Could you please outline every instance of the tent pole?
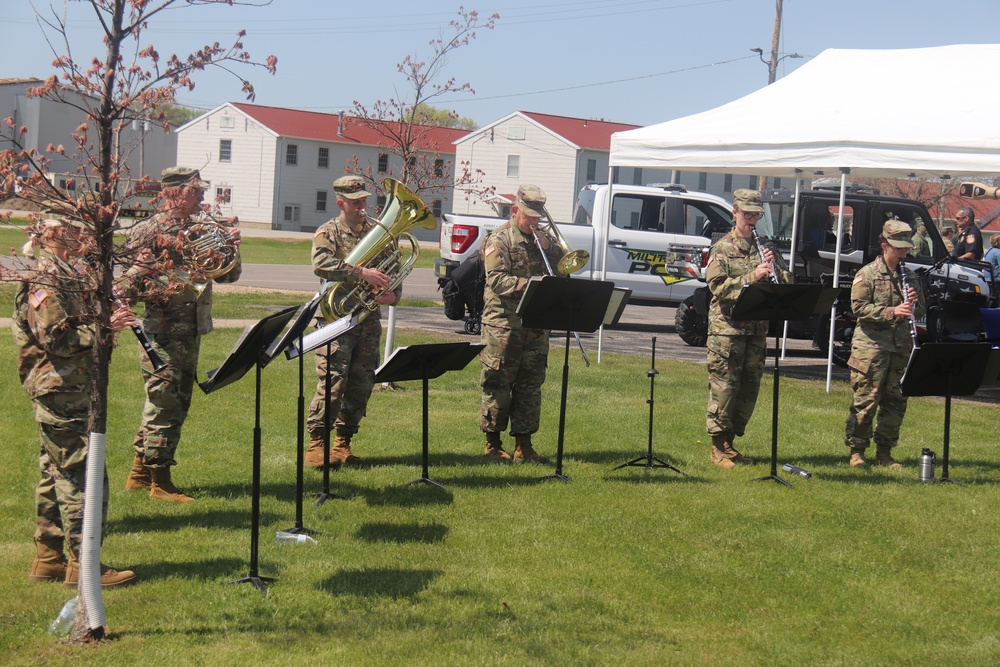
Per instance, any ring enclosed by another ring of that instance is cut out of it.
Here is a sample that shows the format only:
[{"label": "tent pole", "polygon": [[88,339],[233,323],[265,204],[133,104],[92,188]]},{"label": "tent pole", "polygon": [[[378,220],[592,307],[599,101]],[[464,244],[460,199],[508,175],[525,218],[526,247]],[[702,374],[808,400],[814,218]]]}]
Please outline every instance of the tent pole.
[{"label": "tent pole", "polygon": [[[609,163],[608,183],[607,202],[607,217],[599,223],[604,225],[604,233],[603,238],[608,240],[610,232],[613,198],[614,167]],[[608,245],[605,241],[601,250],[601,256],[600,281],[606,280],[606,270],[608,255]],[[604,326],[602,324],[598,331],[598,364],[602,362],[603,340]],[[595,244],[596,251],[598,244]]]},{"label": "tent pole", "polygon": [[[795,270],[795,259],[797,247],[797,234],[799,218],[799,205],[801,189],[802,169],[795,168],[796,179],[793,209],[793,216],[790,249],[790,260],[789,264],[790,270],[794,280]],[[784,321],[782,341],[781,358],[785,360],[786,354],[786,347],[788,332],[788,321]]]},{"label": "tent pole", "polygon": [[[836,249],[832,287],[839,288],[840,259],[842,250],[844,207],[845,207],[847,176],[850,172],[850,168],[840,168],[841,176],[841,185],[839,201],[839,209],[837,229]],[[832,362],[836,322],[837,304],[836,300],[831,308],[831,318],[828,345],[828,361],[826,381],[826,391],[829,395],[831,390],[832,372]]]}]

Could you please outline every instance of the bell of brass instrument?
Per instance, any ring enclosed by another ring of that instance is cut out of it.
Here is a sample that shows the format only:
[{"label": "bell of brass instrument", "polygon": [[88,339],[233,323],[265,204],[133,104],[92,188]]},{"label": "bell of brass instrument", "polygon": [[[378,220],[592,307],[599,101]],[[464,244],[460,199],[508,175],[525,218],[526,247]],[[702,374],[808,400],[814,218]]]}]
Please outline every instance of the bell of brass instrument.
[{"label": "bell of brass instrument", "polygon": [[[364,281],[331,281],[326,283],[320,303],[320,309],[325,319],[332,321],[351,314],[357,314],[360,322],[378,308],[377,298],[383,293],[395,290],[410,272],[419,254],[419,243],[408,230],[417,227],[428,229],[436,229],[437,222],[430,210],[417,196],[401,183],[389,177],[383,180],[383,186],[388,198],[380,219],[367,218],[375,225],[344,259],[346,263],[357,267],[377,269],[390,278],[390,286],[384,291]],[[402,240],[410,246],[404,250],[399,249]]]},{"label": "bell of brass instrument", "polygon": [[[568,245],[547,210],[543,208],[544,215],[547,222],[540,222],[536,227],[537,233],[544,233],[555,240],[557,245],[561,248],[564,254],[559,260],[554,268],[554,272],[550,269],[551,275],[566,276],[575,272],[586,265],[591,257],[589,251],[583,250],[572,250]],[[542,254],[548,264],[544,249]]]},{"label": "bell of brass instrument", "polygon": [[226,274],[234,268],[239,260],[238,247],[226,227],[214,218],[196,222],[185,227],[181,232],[182,242],[180,250],[183,260],[183,267],[172,272],[170,277],[200,294],[211,281]]}]

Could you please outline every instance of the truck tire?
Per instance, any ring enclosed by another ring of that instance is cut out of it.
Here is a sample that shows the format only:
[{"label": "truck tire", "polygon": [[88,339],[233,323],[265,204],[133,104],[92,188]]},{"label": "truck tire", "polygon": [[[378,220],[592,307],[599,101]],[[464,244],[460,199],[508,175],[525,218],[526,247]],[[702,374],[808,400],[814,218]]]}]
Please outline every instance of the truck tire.
[{"label": "truck tire", "polygon": [[675,331],[687,345],[695,347],[705,347],[707,342],[708,320],[707,316],[699,313],[694,301],[694,296],[686,298],[677,308],[675,316]]}]

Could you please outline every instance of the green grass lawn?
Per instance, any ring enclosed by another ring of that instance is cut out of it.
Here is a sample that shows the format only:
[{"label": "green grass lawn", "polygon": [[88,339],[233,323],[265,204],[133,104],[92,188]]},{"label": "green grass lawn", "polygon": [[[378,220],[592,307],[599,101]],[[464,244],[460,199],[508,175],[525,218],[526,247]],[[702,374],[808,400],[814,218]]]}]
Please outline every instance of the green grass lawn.
[{"label": "green grass lawn", "polygon": [[[768,473],[771,401],[769,373],[748,434],[737,445],[759,464],[727,472],[710,465],[704,423],[706,375],[703,365],[658,360],[653,451],[685,472],[613,467],[646,452],[649,412],[648,359],[610,355],[591,368],[571,354],[563,471],[573,483],[541,480],[554,466],[485,464],[478,425],[478,364],[429,382],[430,477],[446,488],[407,484],[420,476],[422,386],[416,381],[374,395],[354,446],[373,466],[332,472],[330,491],[348,497],[314,506],[323,475],[306,470],[303,525],[317,531],[318,545],[278,545],[273,533],[294,526],[298,364],[280,357],[263,370],[260,575],[278,577],[265,596],[248,584],[226,584],[249,573],[254,374],[209,396],[197,390],[173,478],[198,501],[187,505],[158,504],[124,488],[143,402],[135,342],[125,331],[112,366],[107,458],[112,491],[103,562],[136,570],[140,584],[104,593],[110,642],[96,647],[64,646],[44,632],[70,594],[57,585],[29,584],[38,444],[29,402],[17,382],[12,339],[0,335],[0,398],[4,403],[5,464],[0,472],[0,595],[2,659],[9,665],[209,665],[254,664],[605,665],[987,665],[1000,660],[1000,592],[995,580],[1000,523],[1000,457],[996,445],[997,406],[958,402],[953,405],[951,476],[966,486],[919,484],[915,462],[923,446],[941,453],[943,401],[913,398],[902,431],[902,471],[850,469],[841,442],[850,390],[839,382],[827,396],[822,382],[782,379],[780,459],[812,470],[813,479],[789,478],[795,488],[751,480]],[[556,455],[562,355],[552,354],[537,450]],[[221,363],[240,331],[222,328],[204,339],[199,379]],[[421,331],[399,330],[399,346],[433,342]],[[310,400],[315,377],[307,363],[306,400]]]}]

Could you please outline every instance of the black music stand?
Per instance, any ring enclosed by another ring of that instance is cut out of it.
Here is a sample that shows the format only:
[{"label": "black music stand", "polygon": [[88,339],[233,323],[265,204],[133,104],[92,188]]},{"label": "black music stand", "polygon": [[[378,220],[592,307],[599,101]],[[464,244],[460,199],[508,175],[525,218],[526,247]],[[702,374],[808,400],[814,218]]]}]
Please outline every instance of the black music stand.
[{"label": "black music stand", "polygon": [[789,487],[793,486],[778,475],[777,470],[780,342],[781,322],[788,320],[803,320],[813,315],[829,312],[843,288],[833,288],[815,284],[790,284],[755,283],[745,285],[733,308],[731,319],[739,321],[756,320],[767,320],[771,322],[775,332],[773,378],[772,419],[772,437],[770,461],[770,474],[752,481],[772,480]]},{"label": "black music stand", "polygon": [[942,471],[942,476],[934,481],[962,485],[949,477],[949,461],[951,402],[952,396],[964,396],[974,394],[982,383],[986,370],[992,366],[990,362],[991,353],[996,354],[989,343],[926,343],[912,350],[910,358],[900,384],[903,396],[945,396],[945,402]]},{"label": "black music stand", "polygon": [[457,343],[439,343],[397,347],[389,357],[376,372],[375,382],[398,382],[421,379],[423,391],[422,472],[421,477],[405,485],[424,483],[443,489],[443,485],[429,478],[428,405],[428,383],[429,379],[438,377],[448,371],[464,369],[485,345],[480,343],[455,342]]},{"label": "black music stand", "polygon": [[270,361],[267,352],[296,311],[294,306],[264,318],[253,325],[246,327],[230,353],[219,368],[208,372],[208,379],[198,386],[207,394],[233,383],[242,378],[251,367],[256,367],[255,402],[255,420],[253,434],[253,457],[250,560],[248,576],[233,580],[227,583],[251,583],[266,595],[267,589],[263,582],[277,580],[270,577],[263,577],[258,574],[258,553],[260,509],[261,402],[261,370]]},{"label": "black music stand", "polygon": [[646,456],[637,457],[612,469],[616,470],[626,467],[667,468],[685,476],[687,475],[674,466],[653,455],[653,425],[654,403],[654,384],[655,378],[659,373],[655,367],[656,345],[656,336],[652,338],[651,361],[651,367],[647,374],[650,379],[650,393],[647,402],[649,406],[648,448]]},{"label": "black music stand", "polygon": [[[318,292],[312,299],[299,308],[285,333],[269,347],[267,353],[272,359],[283,351],[288,359],[298,356],[299,362],[299,382],[297,402],[297,416],[296,467],[295,526],[284,531],[295,535],[296,533],[316,534],[316,531],[303,527],[304,457],[305,402],[304,391],[304,355],[297,353],[297,349],[301,349],[305,330],[314,316],[322,296]],[[298,346],[293,356],[292,348]]]},{"label": "black music stand", "polygon": [[574,280],[567,277],[544,276],[530,279],[516,311],[521,316],[523,328],[566,331],[565,351],[560,402],[560,415],[555,473],[541,479],[554,479],[568,483],[570,479],[562,473],[567,390],[568,386],[570,337],[573,332],[593,332],[601,326],[607,315],[614,289],[614,283],[609,281]]},{"label": "black music stand", "polygon": [[[302,374],[302,358],[304,354],[325,345],[327,358],[332,354],[332,342],[354,328],[359,322],[359,315],[350,314],[330,323],[299,339],[296,345],[285,350],[288,359],[300,357],[300,386]],[[328,499],[348,500],[346,496],[334,494],[330,491],[329,459],[330,449],[330,435],[332,428],[332,417],[330,409],[331,393],[329,366],[324,381],[324,421],[323,478],[321,491],[314,496],[318,499],[315,506],[319,507]],[[300,430],[304,417],[304,395],[303,406],[300,418]]]}]

